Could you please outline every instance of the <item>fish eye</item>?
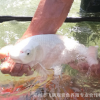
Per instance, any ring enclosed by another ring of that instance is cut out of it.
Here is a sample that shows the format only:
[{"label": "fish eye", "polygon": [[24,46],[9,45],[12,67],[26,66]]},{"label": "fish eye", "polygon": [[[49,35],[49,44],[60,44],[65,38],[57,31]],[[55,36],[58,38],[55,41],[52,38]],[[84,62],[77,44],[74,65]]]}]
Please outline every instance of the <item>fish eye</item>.
[{"label": "fish eye", "polygon": [[30,54],[30,50],[29,49],[25,51],[28,56]]},{"label": "fish eye", "polygon": [[29,55],[29,53],[26,54]]}]

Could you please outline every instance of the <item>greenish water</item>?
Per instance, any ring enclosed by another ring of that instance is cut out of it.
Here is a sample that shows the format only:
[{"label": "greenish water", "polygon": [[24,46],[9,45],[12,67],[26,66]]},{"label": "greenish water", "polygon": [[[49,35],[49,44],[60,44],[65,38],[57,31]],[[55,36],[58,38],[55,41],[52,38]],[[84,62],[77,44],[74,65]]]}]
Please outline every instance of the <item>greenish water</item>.
[{"label": "greenish water", "polygon": [[[63,23],[63,24],[59,30],[58,29],[57,34],[60,34],[65,35],[71,38],[75,38],[77,40],[81,43],[87,46],[91,46],[98,45],[100,48],[100,23],[98,22],[81,22],[77,23]],[[33,16],[35,12],[37,7],[40,0],[15,0],[17,1],[11,0],[0,0],[0,15],[5,15],[22,16]],[[14,44],[23,34],[27,28],[31,21],[27,22],[9,21],[7,22],[0,23],[0,48],[1,48],[6,45],[10,44]],[[13,83],[14,82],[18,83],[20,80],[20,78],[26,79],[29,77],[23,77],[25,76],[19,77],[13,77],[9,75],[5,75],[1,73],[0,74],[0,85],[5,83],[5,81],[9,83],[9,82]],[[68,16],[71,17],[76,17],[81,15],[79,15],[80,7],[80,0],[74,0],[72,7]],[[77,71],[72,69],[73,68],[66,67],[66,71],[68,75],[73,76],[71,77],[76,76],[77,78],[77,73],[78,73]],[[83,82],[82,79],[87,80],[86,77],[82,76],[84,77],[79,77],[81,81],[77,81],[77,84],[79,84],[81,86],[79,83]],[[100,49],[99,51],[98,55],[100,53]],[[95,88],[94,90],[96,91]],[[77,79],[76,77],[76,81]],[[99,89],[98,91],[100,91]]]},{"label": "greenish water", "polygon": [[37,7],[40,0],[15,0],[17,1],[9,0],[0,0],[0,6],[1,12],[0,10],[0,15],[6,15],[21,16],[33,16],[35,12]]}]

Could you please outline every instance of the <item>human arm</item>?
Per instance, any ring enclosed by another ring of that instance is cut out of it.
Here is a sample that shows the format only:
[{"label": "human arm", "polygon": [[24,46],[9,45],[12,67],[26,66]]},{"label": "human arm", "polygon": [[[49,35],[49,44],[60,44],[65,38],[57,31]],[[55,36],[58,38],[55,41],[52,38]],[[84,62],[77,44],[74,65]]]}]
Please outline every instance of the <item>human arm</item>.
[{"label": "human arm", "polygon": [[[70,9],[73,2],[73,0],[40,0],[40,2],[36,11],[34,17],[33,17],[31,22],[25,33],[23,34],[22,38],[17,41],[20,41],[28,37],[30,37],[34,35],[45,34],[55,34],[56,32],[63,23],[66,18],[68,14]],[[9,58],[7,58],[7,59],[4,63],[4,64],[1,68],[1,72],[5,74],[9,74],[13,76],[22,76],[24,73],[28,75],[32,74],[32,72],[29,66],[27,65],[26,65],[15,63]]]}]

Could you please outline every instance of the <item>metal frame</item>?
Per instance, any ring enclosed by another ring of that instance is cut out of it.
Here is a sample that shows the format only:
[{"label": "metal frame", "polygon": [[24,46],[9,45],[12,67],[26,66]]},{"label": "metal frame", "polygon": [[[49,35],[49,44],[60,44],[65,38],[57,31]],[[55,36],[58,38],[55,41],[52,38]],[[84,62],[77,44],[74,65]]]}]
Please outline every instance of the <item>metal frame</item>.
[{"label": "metal frame", "polygon": [[[74,17],[76,18],[71,17],[67,17],[64,22],[73,22],[71,23],[76,22],[88,21],[99,22],[100,22],[100,17]],[[31,21],[32,19],[32,17],[28,16],[22,17],[24,16],[0,16],[0,23],[4,22],[5,21],[9,21],[13,20],[20,21]]]}]

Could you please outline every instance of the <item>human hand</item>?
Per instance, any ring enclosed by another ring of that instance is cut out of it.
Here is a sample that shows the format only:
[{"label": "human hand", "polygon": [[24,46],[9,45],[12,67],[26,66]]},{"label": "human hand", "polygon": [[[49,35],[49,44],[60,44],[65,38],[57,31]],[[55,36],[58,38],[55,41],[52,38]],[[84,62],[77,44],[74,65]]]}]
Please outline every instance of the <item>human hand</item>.
[{"label": "human hand", "polygon": [[75,62],[70,62],[69,64],[71,68],[72,66],[72,68],[77,70],[82,73],[86,74],[90,76],[97,77],[99,78],[100,76],[100,58],[98,58],[98,64],[90,66],[89,65],[86,61],[78,62],[79,63]]}]

